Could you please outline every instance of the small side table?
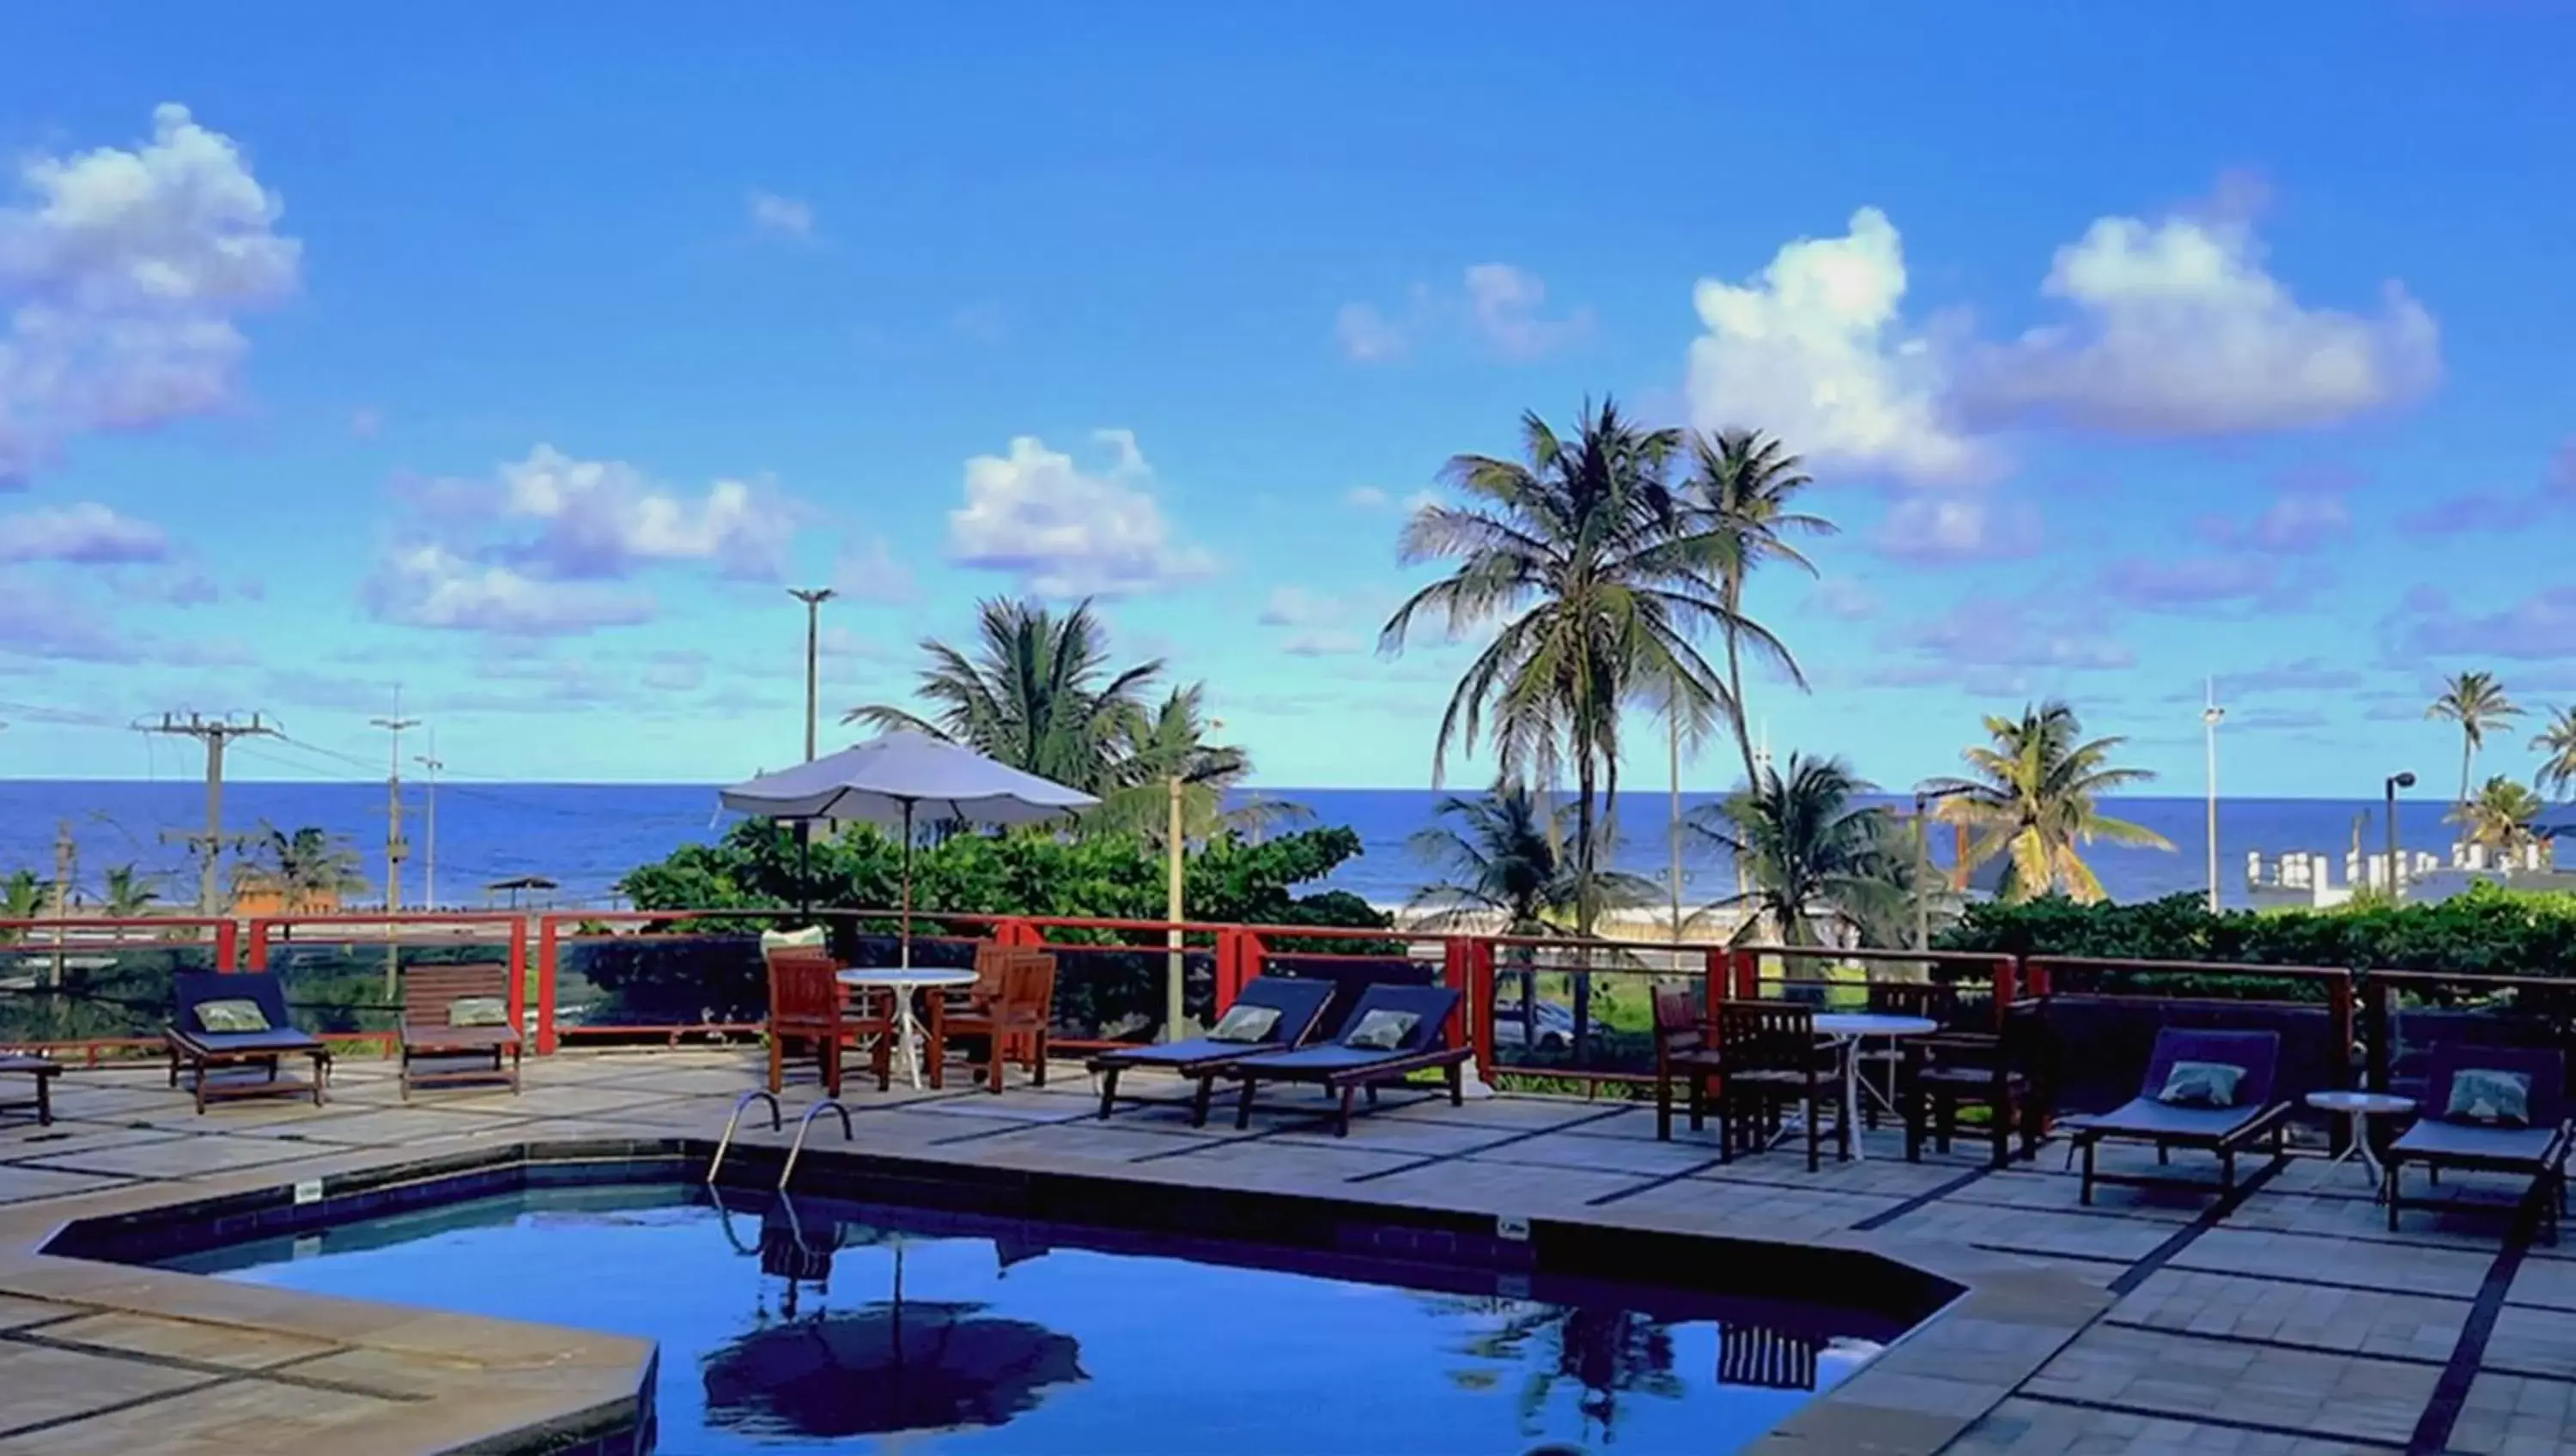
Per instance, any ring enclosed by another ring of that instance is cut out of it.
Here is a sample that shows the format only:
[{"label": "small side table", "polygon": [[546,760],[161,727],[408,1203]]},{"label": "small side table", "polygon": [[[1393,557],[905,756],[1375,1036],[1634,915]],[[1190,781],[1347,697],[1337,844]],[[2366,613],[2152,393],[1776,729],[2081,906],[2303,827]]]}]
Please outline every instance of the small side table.
[{"label": "small side table", "polygon": [[914,1009],[916,995],[920,990],[960,988],[973,985],[977,978],[973,970],[915,967],[864,970],[844,970],[836,973],[835,980],[845,986],[890,990],[896,997],[898,1009],[897,1038],[904,1056],[908,1082],[917,1091],[922,1085],[920,1055],[921,1026]]},{"label": "small side table", "polygon": [[2414,1099],[2400,1095],[2359,1091],[2332,1090],[2311,1092],[2304,1098],[2309,1107],[2346,1116],[2350,1123],[2350,1146],[2334,1160],[2338,1164],[2358,1155],[2371,1182],[2375,1199],[2384,1193],[2384,1178],[2372,1145],[2370,1119],[2410,1115],[2418,1108]]}]

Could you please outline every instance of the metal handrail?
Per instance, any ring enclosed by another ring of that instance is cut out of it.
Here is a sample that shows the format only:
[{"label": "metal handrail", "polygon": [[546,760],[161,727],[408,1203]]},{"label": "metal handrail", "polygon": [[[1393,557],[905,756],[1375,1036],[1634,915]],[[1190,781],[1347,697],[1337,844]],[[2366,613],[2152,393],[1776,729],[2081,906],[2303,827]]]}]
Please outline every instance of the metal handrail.
[{"label": "metal handrail", "polygon": [[827,1109],[834,1111],[839,1117],[844,1133],[845,1142],[853,1140],[854,1136],[849,1110],[835,1098],[826,1096],[809,1107],[802,1116],[798,1130],[782,1170],[777,1189],[781,1196],[785,1193],[812,1122],[817,1115]]},{"label": "metal handrail", "polygon": [[752,1089],[738,1098],[722,1134],[705,1176],[705,1182],[711,1186],[716,1183],[719,1170],[735,1135],[744,1110],[756,1099],[767,1103],[772,1119],[772,1132],[783,1129],[783,1115],[778,1098],[764,1089]]}]

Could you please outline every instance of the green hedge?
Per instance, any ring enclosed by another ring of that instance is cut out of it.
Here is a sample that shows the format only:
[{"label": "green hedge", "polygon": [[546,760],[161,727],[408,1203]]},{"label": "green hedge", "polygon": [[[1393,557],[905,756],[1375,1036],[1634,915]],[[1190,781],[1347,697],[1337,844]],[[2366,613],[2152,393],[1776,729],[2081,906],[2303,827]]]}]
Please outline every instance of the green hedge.
[{"label": "green hedge", "polygon": [[2080,905],[2061,897],[1970,905],[1959,922],[1935,938],[1936,949],[2022,955],[2409,970],[2461,975],[2576,978],[2576,895],[2518,893],[2482,885],[2446,901],[2420,905],[2365,904],[2320,911],[2210,913],[2197,895],[2181,894],[2143,903]]}]

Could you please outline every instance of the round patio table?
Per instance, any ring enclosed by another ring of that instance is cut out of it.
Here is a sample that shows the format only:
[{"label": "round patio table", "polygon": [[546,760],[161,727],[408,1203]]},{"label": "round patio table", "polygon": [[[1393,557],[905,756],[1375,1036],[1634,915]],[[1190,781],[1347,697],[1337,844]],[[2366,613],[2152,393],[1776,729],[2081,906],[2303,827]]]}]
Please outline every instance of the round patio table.
[{"label": "round patio table", "polygon": [[1835,1039],[1841,1050],[1845,1126],[1851,1130],[1852,1157],[1857,1161],[1865,1158],[1859,1120],[1858,1044],[1867,1038],[1884,1037],[1892,1043],[1901,1038],[1931,1034],[1939,1030],[1938,1023],[1928,1018],[1864,1012],[1860,1013],[1820,1013],[1813,1018],[1814,1030]]},{"label": "round patio table", "polygon": [[891,968],[838,971],[835,978],[842,985],[858,988],[890,990],[895,994],[898,1011],[897,1036],[904,1058],[909,1085],[917,1091],[922,1085],[918,1044],[921,1029],[914,1010],[916,996],[923,989],[950,989],[974,984],[977,978],[973,970],[918,967]]},{"label": "round patio table", "polygon": [[2340,1163],[2358,1156],[2373,1187],[2375,1200],[2385,1195],[2383,1172],[2370,1142],[2370,1120],[2375,1117],[2396,1117],[2413,1113],[2418,1106],[2414,1099],[2400,1095],[2346,1090],[2325,1090],[2308,1093],[2304,1100],[2312,1108],[2344,1116],[2349,1120],[2350,1144],[2333,1162]]}]

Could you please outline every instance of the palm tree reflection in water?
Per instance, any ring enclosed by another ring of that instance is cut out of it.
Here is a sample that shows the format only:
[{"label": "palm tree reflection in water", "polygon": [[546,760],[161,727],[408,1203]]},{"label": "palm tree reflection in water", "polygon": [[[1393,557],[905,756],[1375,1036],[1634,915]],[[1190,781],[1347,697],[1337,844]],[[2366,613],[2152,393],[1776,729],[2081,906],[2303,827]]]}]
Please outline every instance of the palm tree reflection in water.
[{"label": "palm tree reflection in water", "polygon": [[[1563,1307],[1510,1299],[1467,1299],[1433,1296],[1427,1302],[1442,1316],[1486,1319],[1490,1326],[1457,1351],[1476,1360],[1526,1368],[1518,1396],[1521,1435],[1543,1436],[1545,1414],[1555,1394],[1569,1382],[1579,1388],[1576,1404],[1583,1441],[1614,1442],[1622,1397],[1639,1394],[1671,1400],[1684,1399],[1688,1388],[1674,1371],[1674,1347],[1668,1323],[1626,1310]],[[1451,1379],[1464,1389],[1495,1389],[1505,1370],[1473,1366],[1451,1372]]]}]

